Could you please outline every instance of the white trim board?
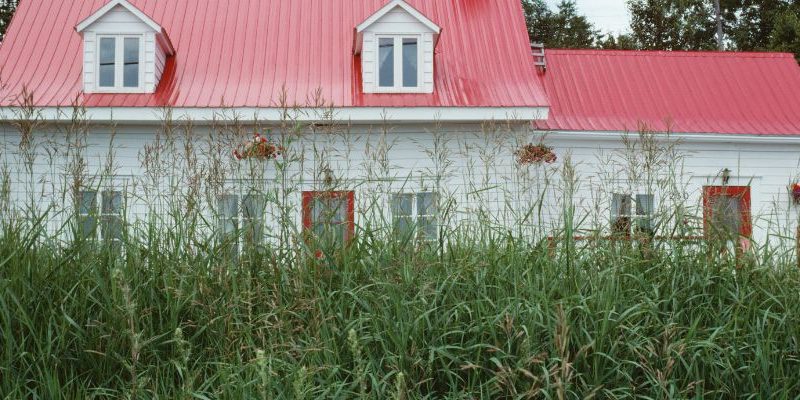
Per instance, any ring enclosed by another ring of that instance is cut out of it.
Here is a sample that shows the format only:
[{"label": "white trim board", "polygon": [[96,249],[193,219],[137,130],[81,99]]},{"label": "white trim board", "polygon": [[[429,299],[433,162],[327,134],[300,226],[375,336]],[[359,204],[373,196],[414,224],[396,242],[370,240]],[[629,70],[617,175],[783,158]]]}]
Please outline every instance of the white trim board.
[{"label": "white trim board", "polygon": [[[682,133],[658,134],[654,136],[658,140],[669,140],[678,141],[686,143],[696,142],[707,143],[747,143],[770,144],[800,144],[800,131],[796,134],[792,135],[765,135],[743,134],[699,133]],[[588,140],[609,141],[620,141],[625,135],[629,138],[634,138],[638,137],[638,133],[634,132],[611,132],[605,131],[601,132],[589,131],[541,131],[546,138],[569,141],[572,140],[584,142]]]},{"label": "white trim board", "polygon": [[[525,122],[548,119],[549,107],[406,107],[396,108],[374,107],[342,107],[338,108],[175,108],[171,110],[173,120],[191,120],[199,123],[228,120],[235,118],[241,122],[294,120],[304,122],[347,121],[354,123],[380,123],[384,121],[392,123],[463,122],[508,121]],[[157,123],[163,121],[166,109],[157,107],[86,107],[86,121],[143,124]],[[35,109],[39,119],[45,122],[68,122],[72,120],[73,109],[69,107],[45,107]],[[18,107],[0,107],[0,121],[13,121],[22,110]]]}]

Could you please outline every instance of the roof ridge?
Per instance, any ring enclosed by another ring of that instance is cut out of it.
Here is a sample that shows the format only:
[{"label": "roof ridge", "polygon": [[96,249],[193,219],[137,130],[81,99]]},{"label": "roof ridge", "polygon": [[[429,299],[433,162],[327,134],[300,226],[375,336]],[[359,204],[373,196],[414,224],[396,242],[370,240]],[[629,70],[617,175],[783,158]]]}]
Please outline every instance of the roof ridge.
[{"label": "roof ridge", "polygon": [[704,57],[713,56],[717,57],[738,58],[748,57],[751,58],[794,58],[794,54],[785,52],[767,51],[722,51],[700,50],[628,50],[606,49],[567,49],[549,48],[545,51],[564,54],[589,55],[596,55],[600,54],[618,56],[652,56],[675,57]]}]

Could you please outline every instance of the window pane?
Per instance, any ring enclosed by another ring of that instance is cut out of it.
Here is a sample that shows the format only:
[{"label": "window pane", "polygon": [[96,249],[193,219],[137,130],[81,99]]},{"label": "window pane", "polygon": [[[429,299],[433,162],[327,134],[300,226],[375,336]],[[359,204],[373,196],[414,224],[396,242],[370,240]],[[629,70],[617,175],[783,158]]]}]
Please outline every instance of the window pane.
[{"label": "window pane", "polygon": [[715,234],[724,236],[727,238],[732,238],[739,234],[741,227],[741,209],[740,198],[722,195],[711,199],[711,224]]},{"label": "window pane", "polygon": [[627,216],[631,215],[631,196],[623,194],[614,193],[612,198],[611,213],[612,219],[622,216]]},{"label": "window pane", "polygon": [[413,194],[397,194],[393,196],[392,203],[392,210],[393,216],[411,216],[412,214]]},{"label": "window pane", "polygon": [[116,214],[121,215],[122,207],[122,193],[119,191],[104,191],[102,198],[102,214]]},{"label": "window pane", "polygon": [[620,233],[626,235],[630,233],[631,225],[631,205],[632,201],[631,196],[623,194],[614,193],[612,196],[611,215],[611,227],[613,232],[618,234]]},{"label": "window pane", "polygon": [[347,198],[343,196],[321,195],[314,199],[312,211],[312,228],[314,233],[322,245],[338,245],[343,244],[348,227],[347,220]]},{"label": "window pane", "polygon": [[119,191],[104,191],[102,194],[102,220],[101,232],[103,239],[113,239],[120,240],[122,237],[123,228],[122,209],[122,193]]},{"label": "window pane", "polygon": [[218,198],[219,215],[218,215],[221,233],[228,234],[235,233],[238,229],[238,196],[234,195],[223,195]]},{"label": "window pane", "polygon": [[124,72],[123,74],[125,87],[139,87],[139,53],[140,55],[139,46],[139,38],[124,38]]},{"label": "window pane", "polygon": [[636,195],[636,214],[640,216],[649,216],[653,214],[654,208],[654,200],[653,195]]},{"label": "window pane", "polygon": [[102,217],[101,235],[104,240],[121,240],[123,235],[122,236],[123,228],[123,221],[121,217],[117,216],[112,216],[107,215]]},{"label": "window pane", "polygon": [[414,231],[414,226],[412,218],[409,216],[403,216],[394,218],[394,224],[393,228],[394,230],[394,234],[399,238],[403,239],[407,239]]},{"label": "window pane", "polygon": [[419,193],[417,196],[417,216],[431,216],[436,215],[436,210],[435,197],[434,193]]},{"label": "window pane", "polygon": [[436,240],[438,236],[438,229],[435,217],[420,217],[418,221],[418,227],[420,234],[420,236],[423,240],[430,241]]},{"label": "window pane", "polygon": [[418,87],[418,43],[416,38],[405,38],[403,41],[403,87]]},{"label": "window pane", "polygon": [[97,206],[97,191],[80,191],[79,208],[79,214],[83,215],[96,214],[97,212],[96,208]]},{"label": "window pane", "polygon": [[263,228],[264,222],[263,218],[266,205],[266,199],[260,195],[248,195],[244,197],[242,204],[244,221],[245,225],[245,239],[247,243],[260,242],[263,236],[264,229]]},{"label": "window pane", "polygon": [[394,38],[381,38],[379,41],[379,85],[382,87],[394,87]]},{"label": "window pane", "polygon": [[97,217],[93,215],[88,216],[80,216],[78,221],[80,222],[78,227],[80,236],[86,239],[94,237],[96,232],[97,224]]},{"label": "window pane", "polygon": [[115,70],[116,48],[116,42],[114,38],[100,38],[99,59],[99,86],[104,87],[115,87]]}]

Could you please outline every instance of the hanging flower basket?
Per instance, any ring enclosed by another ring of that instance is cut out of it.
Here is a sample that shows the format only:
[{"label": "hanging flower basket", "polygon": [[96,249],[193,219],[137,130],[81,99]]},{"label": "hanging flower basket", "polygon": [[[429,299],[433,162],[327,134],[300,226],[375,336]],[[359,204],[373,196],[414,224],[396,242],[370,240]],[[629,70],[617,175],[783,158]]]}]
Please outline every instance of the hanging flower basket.
[{"label": "hanging flower basket", "polygon": [[264,137],[256,133],[252,139],[243,143],[234,150],[233,155],[237,160],[250,159],[252,158],[265,160],[274,159],[281,155],[284,150],[281,146],[270,142]]},{"label": "hanging flower basket", "polygon": [[790,192],[793,200],[795,204],[800,204],[800,184],[796,183],[795,183],[790,186]]},{"label": "hanging flower basket", "polygon": [[555,163],[558,159],[552,148],[543,144],[532,144],[532,143],[523,146],[514,153],[517,159],[517,162],[521,165],[538,165],[543,163],[550,164]]}]

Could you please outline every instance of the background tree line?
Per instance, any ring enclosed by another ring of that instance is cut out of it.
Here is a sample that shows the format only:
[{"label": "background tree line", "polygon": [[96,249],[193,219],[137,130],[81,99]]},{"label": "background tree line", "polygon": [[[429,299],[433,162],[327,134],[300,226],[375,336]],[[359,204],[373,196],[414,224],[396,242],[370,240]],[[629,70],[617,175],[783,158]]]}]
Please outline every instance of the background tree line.
[{"label": "background tree line", "polygon": [[[620,34],[602,33],[584,16],[579,13],[574,0],[563,0],[555,9],[551,9],[543,0],[522,0],[531,41],[544,43],[547,48],[588,48],[666,50],[713,50],[717,48],[716,33],[716,14],[713,0],[628,0],[627,4],[631,15],[631,24],[627,32]],[[725,37],[724,44],[726,49],[736,51],[777,51],[794,53],[800,58],[800,0],[720,0]]]},{"label": "background tree line", "polygon": [[[521,0],[524,8],[531,41],[544,43],[549,48],[588,48],[666,50],[716,50],[716,17],[713,0],[626,0],[631,16],[631,25],[628,32],[620,34],[603,33],[584,16],[579,13],[574,0],[563,0],[555,9],[551,9],[543,0]],[[720,0],[723,19],[726,49],[738,51],[753,51],[768,50],[794,53],[800,58],[800,0]],[[0,42],[3,37],[19,0],[0,0]]]}]

